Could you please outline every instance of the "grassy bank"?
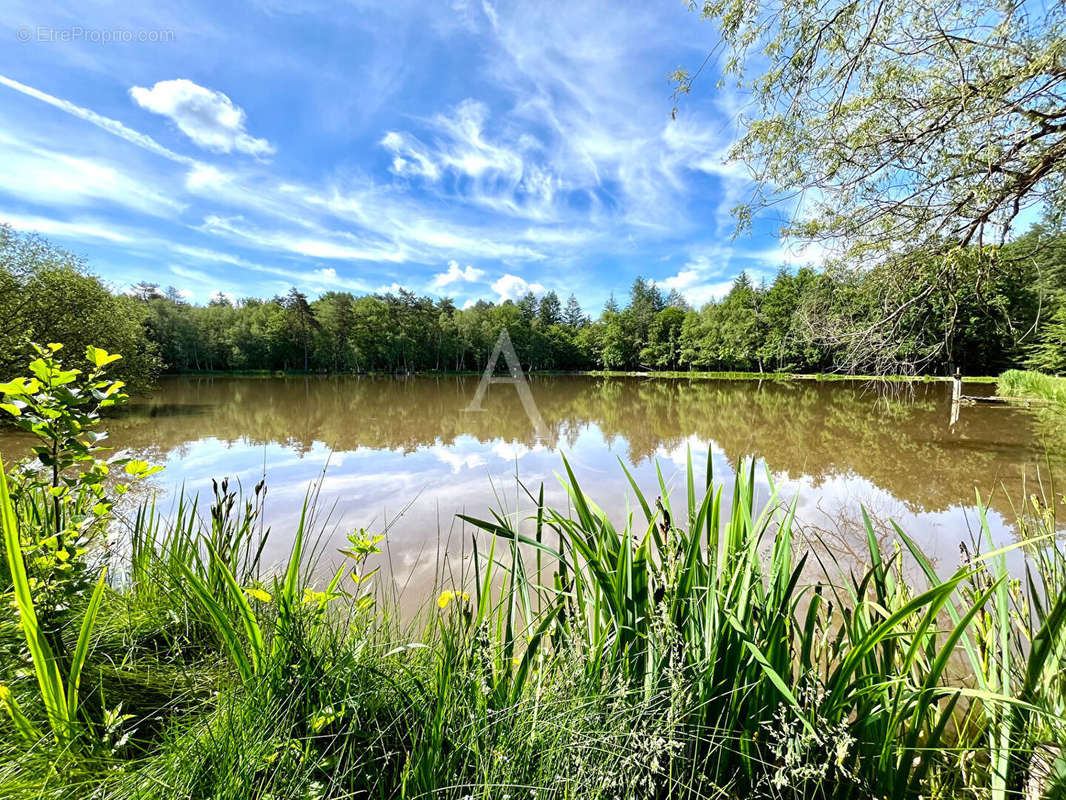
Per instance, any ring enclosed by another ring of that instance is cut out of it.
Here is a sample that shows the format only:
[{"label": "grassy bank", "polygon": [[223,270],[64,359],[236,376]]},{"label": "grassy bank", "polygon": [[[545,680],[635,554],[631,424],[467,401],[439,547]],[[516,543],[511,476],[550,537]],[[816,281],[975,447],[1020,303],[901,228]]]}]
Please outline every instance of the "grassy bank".
[{"label": "grassy bank", "polygon": [[[312,505],[297,530],[283,532],[293,543],[287,569],[262,576],[258,558],[263,491],[245,500],[221,485],[207,520],[185,508],[170,522],[146,507],[129,521],[131,546],[93,560],[67,608],[51,609],[33,559],[20,568],[18,526],[49,512],[48,497],[30,492],[3,501],[7,594],[21,610],[2,625],[4,699],[11,716],[0,730],[0,794],[5,797],[209,798],[506,797],[1017,797],[1028,782],[1064,788],[1065,665],[1066,561],[1054,542],[1054,512],[1035,505],[1024,518],[1032,604],[1007,573],[1005,551],[976,555],[943,580],[901,531],[902,552],[926,572],[927,585],[911,589],[901,576],[901,552],[881,553],[871,532],[868,572],[848,578],[829,564],[815,585],[804,583],[806,556],[795,557],[790,508],[755,504],[752,473],[739,475],[728,503],[719,486],[689,482],[685,496],[652,501],[634,490],[640,520],[616,531],[564,465],[572,510],[547,509],[534,492],[527,525],[497,514],[467,521],[479,534],[462,584],[441,588],[435,605],[416,625],[400,625],[376,594],[367,561],[379,543],[355,531],[332,581],[311,581]],[[946,673],[957,660],[972,677],[960,684]]]},{"label": "grassy bank", "polygon": [[998,377],[997,394],[1007,397],[1027,398],[1045,401],[1061,411],[1066,411],[1066,377],[1057,377],[1034,371],[1008,370]]},{"label": "grassy bank", "polygon": [[[603,371],[588,371],[581,374],[603,377],[635,377],[710,380],[743,380],[754,381],[775,380],[779,381],[804,380],[823,382],[862,381],[880,381],[894,383],[929,383],[950,382],[951,378],[947,376],[929,375],[858,375],[838,373],[743,372],[685,371],[653,371],[649,372]],[[963,379],[968,383],[995,383],[997,378],[989,376],[967,376]]]}]

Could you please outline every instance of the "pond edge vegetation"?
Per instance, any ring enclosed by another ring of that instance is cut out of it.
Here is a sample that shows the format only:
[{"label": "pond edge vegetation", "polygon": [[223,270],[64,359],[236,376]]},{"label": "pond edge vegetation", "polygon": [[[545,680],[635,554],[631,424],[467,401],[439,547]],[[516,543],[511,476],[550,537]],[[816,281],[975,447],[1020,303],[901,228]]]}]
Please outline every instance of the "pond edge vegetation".
[{"label": "pond edge vegetation", "polygon": [[[542,491],[526,490],[532,514],[462,518],[476,530],[464,571],[415,626],[398,624],[367,565],[382,539],[355,530],[332,578],[321,587],[312,578],[317,496],[309,493],[282,573],[262,573],[264,484],[245,497],[222,481],[206,520],[187,497],[167,516],[149,501],[128,518],[120,540],[101,539],[114,521],[111,495],[156,469],[121,454],[102,460],[99,408],[123,402],[122,388],[102,375],[116,357],[91,347],[88,372],[64,368],[50,345],[30,365],[30,376],[4,384],[5,410],[38,438],[37,460],[0,475],[6,595],[18,610],[3,627],[0,795],[47,797],[351,798],[356,797],[1013,797],[1059,797],[1066,788],[1066,557],[1058,537],[1054,498],[1019,509],[1019,543],[993,549],[982,511],[982,542],[944,579],[898,526],[896,547],[885,553],[866,517],[869,568],[852,576],[830,560],[808,584],[809,553],[794,554],[794,503],[757,503],[755,465],[740,466],[730,496],[714,481],[709,458],[705,484],[697,483],[690,453],[679,504],[659,471],[659,497],[647,497],[622,465],[638,508],[618,530],[582,488],[565,458],[561,478],[571,501],[566,511],[546,507]],[[924,573],[928,589],[911,589],[902,571],[906,557]],[[1025,580],[1015,581],[1007,567],[1011,550],[1025,555]],[[961,682],[947,676],[957,658],[973,676]]]}]

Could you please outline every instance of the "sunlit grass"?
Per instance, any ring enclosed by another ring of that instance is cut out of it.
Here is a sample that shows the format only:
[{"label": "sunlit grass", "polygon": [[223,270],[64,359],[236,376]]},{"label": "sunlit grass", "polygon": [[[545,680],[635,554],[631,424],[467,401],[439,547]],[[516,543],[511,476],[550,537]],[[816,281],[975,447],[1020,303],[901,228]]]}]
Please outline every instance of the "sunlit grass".
[{"label": "sunlit grass", "polygon": [[1034,371],[1008,370],[1000,375],[998,379],[997,393],[1002,396],[1045,400],[1066,411],[1066,377],[1057,377]]}]

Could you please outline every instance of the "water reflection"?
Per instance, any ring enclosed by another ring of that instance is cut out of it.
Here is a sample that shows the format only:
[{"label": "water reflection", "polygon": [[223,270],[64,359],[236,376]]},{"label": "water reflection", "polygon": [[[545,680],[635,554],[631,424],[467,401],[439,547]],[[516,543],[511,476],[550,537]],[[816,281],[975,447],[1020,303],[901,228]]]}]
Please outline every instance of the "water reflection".
[{"label": "water reflection", "polygon": [[[887,396],[859,383],[715,381],[559,376],[531,378],[533,395],[547,427],[547,438],[538,440],[513,387],[503,385],[490,388],[480,413],[464,413],[478,382],[474,376],[393,378],[169,378],[153,396],[136,401],[122,416],[107,421],[112,446],[134,450],[147,460],[168,465],[158,484],[207,496],[210,477],[228,475],[252,485],[265,471],[270,489],[269,519],[278,535],[292,525],[309,483],[329,464],[320,487],[338,543],[352,525],[382,528],[388,523],[393,572],[433,574],[437,548],[464,541],[452,519],[457,511],[480,514],[499,502],[516,506],[515,472],[530,486],[544,481],[548,498],[565,505],[565,496],[554,477],[563,451],[571,458],[582,484],[616,518],[626,513],[625,483],[617,458],[633,467],[638,482],[656,495],[655,459],[662,460],[667,481],[682,487],[680,472],[690,447],[700,463],[710,448],[715,474],[728,483],[740,458],[756,455],[787,493],[800,492],[800,518],[848,550],[861,503],[881,518],[896,518],[934,554],[953,563],[958,542],[973,524],[974,489],[989,497],[996,537],[1008,538],[1012,503],[1023,494],[1023,476],[1061,472],[1065,450],[1054,426],[1023,410],[978,406],[964,408],[958,425],[949,429],[950,388],[943,384],[919,384]],[[6,460],[20,453],[22,442],[7,433],[0,442]],[[989,391],[991,386],[966,386],[969,395]]]}]

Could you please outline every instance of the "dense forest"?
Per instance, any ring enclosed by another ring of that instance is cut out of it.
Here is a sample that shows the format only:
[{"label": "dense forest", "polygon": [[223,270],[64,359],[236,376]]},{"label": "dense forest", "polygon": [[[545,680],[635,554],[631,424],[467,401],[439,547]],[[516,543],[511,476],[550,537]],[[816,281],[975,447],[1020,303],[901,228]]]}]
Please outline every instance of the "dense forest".
[{"label": "dense forest", "polygon": [[[700,370],[817,372],[905,372],[943,374],[957,367],[969,375],[990,374],[1019,365],[1057,373],[1066,371],[1066,233],[1038,226],[1001,248],[960,251],[946,272],[943,259],[929,261],[929,276],[910,270],[911,280],[901,282],[892,266],[781,269],[772,282],[756,283],[742,272],[724,297],[694,310],[676,290],[666,294],[650,280],[636,278],[622,304],[612,297],[600,314],[590,315],[573,294],[564,301],[553,291],[495,304],[483,301],[461,309],[450,299],[425,296],[408,291],[362,296],[330,291],[313,300],[295,288],[283,297],[230,300],[219,296],[206,306],[188,304],[177,291],[142,282],[119,294],[110,292],[82,261],[43,240],[0,227],[0,366],[6,372],[23,358],[28,341],[58,341],[80,349],[91,342],[124,354],[124,378],[145,381],[160,371],[253,370],[304,370],[337,372],[481,370],[502,327],[507,327],[523,365],[532,370]],[[890,326],[876,327],[888,294],[902,311]],[[857,335],[865,336],[864,351],[854,347]]]}]

